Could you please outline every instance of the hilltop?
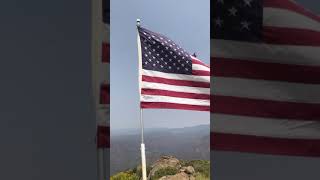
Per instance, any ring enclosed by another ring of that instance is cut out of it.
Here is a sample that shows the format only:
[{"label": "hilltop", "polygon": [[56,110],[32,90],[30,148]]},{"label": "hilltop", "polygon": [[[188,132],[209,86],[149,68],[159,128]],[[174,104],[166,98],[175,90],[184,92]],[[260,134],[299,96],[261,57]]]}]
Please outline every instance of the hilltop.
[{"label": "hilltop", "polygon": [[[202,125],[200,126],[170,129],[166,128],[148,129],[145,130],[145,140],[146,150],[147,166],[150,162],[154,162],[164,155],[169,154],[178,158],[179,159],[190,160],[197,159],[210,160],[210,125]],[[125,169],[134,169],[138,162],[140,162],[140,134],[139,130],[126,129],[128,130],[116,131],[112,131],[111,138],[110,158],[111,168],[110,170],[112,175]]]},{"label": "hilltop", "polygon": [[[161,158],[152,163],[152,165],[147,167],[148,180],[210,180],[210,161],[204,160],[189,160],[191,161],[184,160],[180,160],[172,156],[162,156]],[[114,180],[141,180],[141,166],[134,167],[136,168],[125,170],[127,171],[120,172],[114,175],[109,179]]]}]

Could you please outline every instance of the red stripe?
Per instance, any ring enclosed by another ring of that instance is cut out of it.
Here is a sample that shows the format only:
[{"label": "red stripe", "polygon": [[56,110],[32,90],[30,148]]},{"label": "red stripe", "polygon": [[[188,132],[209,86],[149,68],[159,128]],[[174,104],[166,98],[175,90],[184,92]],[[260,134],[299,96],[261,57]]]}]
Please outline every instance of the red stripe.
[{"label": "red stripe", "polygon": [[192,63],[195,64],[203,65],[204,66],[210,68],[209,66],[199,60],[194,58],[193,56],[192,58]]},{"label": "red stripe", "polygon": [[273,27],[264,26],[266,27],[263,27],[263,41],[269,44],[293,45],[317,46],[320,46],[320,32],[314,31],[313,30],[301,29]]},{"label": "red stripe", "polygon": [[316,15],[310,11],[306,9],[302,6],[295,3],[289,0],[264,0],[264,7],[280,8],[283,9],[290,10],[308,17],[316,21],[320,22],[320,17],[317,15]]},{"label": "red stripe", "polygon": [[201,76],[210,76],[210,71],[198,70],[192,70],[192,74],[194,75]]},{"label": "red stripe", "polygon": [[110,146],[110,127],[104,126],[98,126],[97,129],[97,137],[96,142],[97,140],[96,144],[97,142],[97,148],[109,148]]},{"label": "red stripe", "polygon": [[287,155],[300,156],[311,156],[320,157],[320,139],[311,140],[313,139],[289,139],[277,138],[261,137],[245,135],[228,134],[220,133],[211,133],[211,141],[210,145],[212,150],[232,151],[247,152],[267,154]]},{"label": "red stripe", "polygon": [[259,117],[274,118],[293,119],[304,120],[308,120],[319,121],[320,117],[320,104],[298,103],[290,102],[286,102],[266,100],[245,98],[226,96],[213,95],[215,96],[211,96],[211,103],[212,105],[211,112],[216,113],[249,116]]},{"label": "red stripe", "polygon": [[109,63],[110,61],[110,47],[109,43],[103,43],[102,46],[102,62],[105,63]]},{"label": "red stripe", "polygon": [[172,85],[183,86],[195,87],[210,88],[210,83],[203,82],[199,82],[183,80],[176,80],[164,78],[158,77],[154,77],[150,76],[142,75],[142,81],[151,82],[166,84]]},{"label": "red stripe", "polygon": [[209,111],[210,109],[210,107],[208,106],[192,105],[180,104],[173,103],[155,102],[141,102],[141,108],[146,108],[167,109],[175,109],[190,110],[205,111]]},{"label": "red stripe", "polygon": [[108,84],[101,84],[100,89],[100,104],[110,104],[110,85]]},{"label": "red stripe", "polygon": [[236,59],[220,58],[211,58],[211,62],[215,68],[211,72],[211,76],[232,77],[242,78],[257,79],[270,80],[303,83],[316,84],[320,84],[320,67],[312,66],[291,65],[287,64],[269,63],[254,61],[240,60]]},{"label": "red stripe", "polygon": [[206,94],[187,93],[183,92],[178,92],[165,90],[151,89],[142,89],[141,94],[150,95],[158,95],[162,96],[177,97],[182,98],[199,99],[203,99],[208,100],[210,99],[210,95]]}]

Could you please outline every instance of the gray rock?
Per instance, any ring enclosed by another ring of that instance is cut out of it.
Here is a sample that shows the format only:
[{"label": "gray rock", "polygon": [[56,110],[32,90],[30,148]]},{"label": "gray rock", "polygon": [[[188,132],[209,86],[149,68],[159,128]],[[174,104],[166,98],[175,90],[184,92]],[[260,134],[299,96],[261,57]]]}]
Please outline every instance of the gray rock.
[{"label": "gray rock", "polygon": [[194,168],[191,166],[187,166],[189,167],[183,167],[179,170],[182,172],[184,172],[188,174],[194,174],[195,172]]},{"label": "gray rock", "polygon": [[190,180],[190,179],[189,175],[183,172],[181,172],[175,175],[169,176],[165,176],[159,179],[160,180]]},{"label": "gray rock", "polygon": [[178,171],[181,167],[180,161],[176,158],[172,156],[162,156],[161,158],[154,163],[151,167],[152,168],[149,174],[148,179],[149,180],[155,175],[155,172],[159,170],[164,168],[171,167],[177,169]]}]

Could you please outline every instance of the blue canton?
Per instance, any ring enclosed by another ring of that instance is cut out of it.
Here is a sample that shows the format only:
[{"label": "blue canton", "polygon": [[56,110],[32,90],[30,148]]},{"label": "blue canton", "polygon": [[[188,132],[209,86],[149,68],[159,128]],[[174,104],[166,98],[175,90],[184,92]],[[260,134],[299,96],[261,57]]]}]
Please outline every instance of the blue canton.
[{"label": "blue canton", "polygon": [[263,0],[212,0],[211,3],[211,38],[215,39],[234,40],[239,41],[258,42],[262,41],[263,14]]},{"label": "blue canton", "polygon": [[167,73],[183,74],[187,74],[192,75],[192,60],[190,55],[186,51],[176,44],[171,40],[164,36],[160,34],[153,32],[141,27],[138,27],[140,38],[141,43],[142,59],[142,69],[157,71]]}]

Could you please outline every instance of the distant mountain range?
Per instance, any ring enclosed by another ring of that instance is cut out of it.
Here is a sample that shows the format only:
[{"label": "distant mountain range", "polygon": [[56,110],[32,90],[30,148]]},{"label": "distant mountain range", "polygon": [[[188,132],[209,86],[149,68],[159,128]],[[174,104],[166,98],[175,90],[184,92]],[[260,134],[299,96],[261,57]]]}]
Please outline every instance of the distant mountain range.
[{"label": "distant mountain range", "polygon": [[[145,139],[147,162],[148,163],[155,161],[163,155],[170,155],[187,160],[199,159],[208,160],[210,159],[210,125],[200,125],[200,126],[181,128],[170,129],[166,128],[157,128],[145,129]],[[119,130],[111,131],[111,148],[110,150],[111,174],[127,169],[136,167],[138,162],[140,163],[140,129],[125,129]]]}]

